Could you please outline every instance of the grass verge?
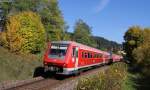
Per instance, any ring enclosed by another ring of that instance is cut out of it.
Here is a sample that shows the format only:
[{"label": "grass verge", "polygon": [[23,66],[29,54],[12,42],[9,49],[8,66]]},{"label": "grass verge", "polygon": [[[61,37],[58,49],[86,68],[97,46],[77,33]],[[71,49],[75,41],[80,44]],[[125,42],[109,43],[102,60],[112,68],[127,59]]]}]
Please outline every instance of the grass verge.
[{"label": "grass verge", "polygon": [[1,81],[14,80],[21,80],[31,78],[33,77],[34,69],[35,71],[36,67],[38,67],[42,65],[42,61],[41,61],[40,57],[38,57],[34,55],[18,55],[11,53],[7,50],[1,47],[0,48],[0,74],[1,72],[0,77],[0,83]]},{"label": "grass verge", "polygon": [[118,63],[112,64],[105,72],[101,72],[101,71],[96,75],[91,76],[84,78],[80,79],[77,86],[76,90],[134,90],[132,86],[132,81],[131,83],[129,76],[128,78],[127,65],[124,63],[120,62]]}]

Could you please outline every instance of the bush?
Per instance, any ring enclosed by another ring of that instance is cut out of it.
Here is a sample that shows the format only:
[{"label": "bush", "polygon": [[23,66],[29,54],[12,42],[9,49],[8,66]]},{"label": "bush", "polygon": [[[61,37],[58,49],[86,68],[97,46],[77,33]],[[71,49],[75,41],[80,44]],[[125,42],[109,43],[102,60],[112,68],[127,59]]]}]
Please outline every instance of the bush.
[{"label": "bush", "polygon": [[134,50],[133,53],[134,58],[137,62],[136,65],[141,68],[143,75],[144,73],[147,74],[149,73],[150,76],[149,67],[150,69],[150,45],[149,44],[145,44],[141,46]]},{"label": "bush", "polygon": [[12,16],[8,17],[8,19],[6,23],[6,30],[3,32],[2,33],[0,37],[1,37],[0,41],[2,46],[4,46],[11,50],[9,51],[20,53],[33,53],[41,51],[44,48],[46,39],[46,34],[43,25],[39,16],[35,13],[28,11],[24,12],[22,12]]},{"label": "bush", "polygon": [[85,78],[81,79],[78,84],[77,89],[78,90],[120,90],[124,89],[121,87],[125,86],[124,83],[126,81],[127,77],[127,65],[123,63],[118,63],[116,64],[115,64],[111,66],[110,67],[109,69],[104,72],[101,72],[97,75],[92,76]]}]

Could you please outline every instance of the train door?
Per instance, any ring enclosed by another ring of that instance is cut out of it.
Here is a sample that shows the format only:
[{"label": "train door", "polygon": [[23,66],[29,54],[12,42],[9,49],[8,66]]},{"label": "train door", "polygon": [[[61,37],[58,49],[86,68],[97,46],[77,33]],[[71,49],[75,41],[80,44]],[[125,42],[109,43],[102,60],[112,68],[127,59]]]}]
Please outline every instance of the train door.
[{"label": "train door", "polygon": [[78,68],[78,52],[79,48],[77,47],[73,47],[73,55],[74,65],[74,69],[77,70]]}]

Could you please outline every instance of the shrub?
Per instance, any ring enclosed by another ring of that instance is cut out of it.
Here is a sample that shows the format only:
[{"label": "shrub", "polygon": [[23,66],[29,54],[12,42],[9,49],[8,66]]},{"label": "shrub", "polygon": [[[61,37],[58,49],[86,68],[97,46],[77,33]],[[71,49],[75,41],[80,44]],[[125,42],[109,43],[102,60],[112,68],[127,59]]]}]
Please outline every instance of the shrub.
[{"label": "shrub", "polygon": [[8,17],[8,19],[6,23],[6,31],[2,32],[1,39],[1,44],[9,49],[10,49],[10,51],[14,52],[29,53],[33,53],[41,51],[44,46],[45,46],[46,36],[44,28],[40,18],[37,14],[30,11],[25,11],[12,16]]},{"label": "shrub", "polygon": [[79,81],[77,86],[77,90],[120,90],[124,89],[122,88],[124,84],[124,80],[125,82],[127,78],[127,65],[123,63],[119,63],[112,65],[111,67],[104,72],[100,72],[99,74],[85,78],[83,78]]},{"label": "shrub", "polygon": [[140,67],[143,73],[148,74],[148,72],[150,76],[149,67],[150,69],[150,44],[145,44],[141,46],[134,50],[133,53],[134,58],[137,62],[135,63],[139,66],[137,67]]}]

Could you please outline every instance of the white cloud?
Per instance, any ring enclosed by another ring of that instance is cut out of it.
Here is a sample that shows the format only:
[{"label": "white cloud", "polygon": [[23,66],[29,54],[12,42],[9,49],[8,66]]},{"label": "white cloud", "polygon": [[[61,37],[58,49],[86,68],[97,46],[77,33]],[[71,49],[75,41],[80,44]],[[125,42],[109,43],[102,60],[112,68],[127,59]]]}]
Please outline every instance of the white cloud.
[{"label": "white cloud", "polygon": [[99,4],[94,8],[94,12],[97,13],[101,12],[108,4],[110,1],[111,0],[100,0]]}]

